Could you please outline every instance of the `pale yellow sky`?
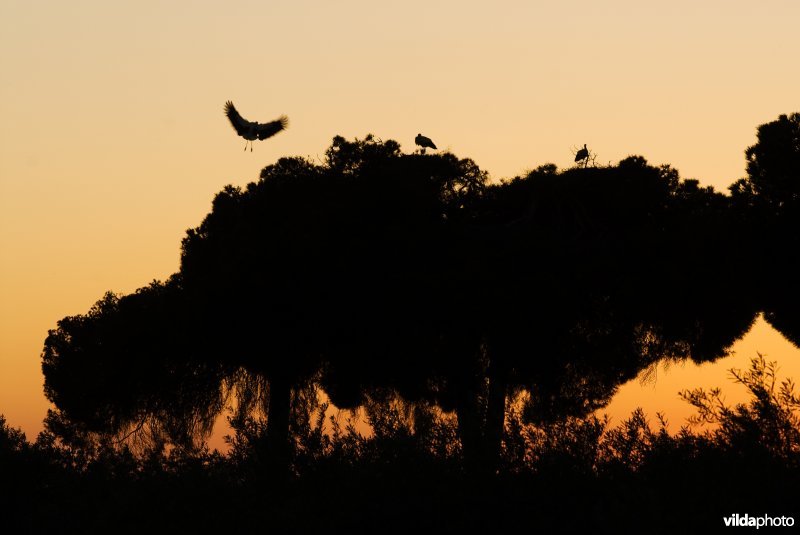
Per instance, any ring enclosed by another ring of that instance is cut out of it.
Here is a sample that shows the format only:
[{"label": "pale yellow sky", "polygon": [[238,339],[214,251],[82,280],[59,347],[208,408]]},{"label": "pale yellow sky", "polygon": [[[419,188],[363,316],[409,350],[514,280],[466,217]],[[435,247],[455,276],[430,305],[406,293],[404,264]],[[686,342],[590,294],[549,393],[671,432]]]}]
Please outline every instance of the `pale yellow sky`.
[{"label": "pale yellow sky", "polygon": [[[37,433],[47,404],[42,395],[39,354],[48,329],[65,315],[82,313],[107,290],[127,292],[177,270],[180,238],[208,212],[213,195],[228,183],[243,184],[256,178],[260,169],[283,155],[321,156],[334,135],[394,138],[410,151],[418,131],[460,156],[473,158],[497,180],[549,162],[568,167],[572,148],[587,143],[603,164],[637,153],[722,189],[744,173],[743,150],[754,142],[755,126],[799,109],[800,71],[797,67],[799,4],[796,0],[644,2],[640,1],[502,2],[439,1],[390,3],[359,1],[182,2],[0,1],[0,408],[12,424]],[[231,98],[246,118],[263,122],[287,113],[290,129],[246,152],[222,114],[222,105]],[[785,370],[800,378],[798,352],[779,357]],[[771,345],[769,328],[754,343]],[[727,383],[722,362],[717,383]]]}]

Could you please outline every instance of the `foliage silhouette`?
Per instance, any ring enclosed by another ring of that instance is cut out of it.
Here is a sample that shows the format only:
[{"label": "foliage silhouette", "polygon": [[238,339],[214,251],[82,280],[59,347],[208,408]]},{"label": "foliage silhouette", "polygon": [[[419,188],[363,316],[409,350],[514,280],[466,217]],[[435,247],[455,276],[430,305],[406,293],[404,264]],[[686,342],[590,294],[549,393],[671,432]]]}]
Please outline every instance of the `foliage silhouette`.
[{"label": "foliage silhouette", "polygon": [[[403,154],[395,140],[335,138],[320,164],[301,158],[283,158],[262,170],[259,181],[240,189],[229,185],[215,197],[210,214],[183,239],[180,272],[164,283],[156,282],[128,296],[105,295],[87,315],[64,318],[46,340],[43,358],[46,392],[58,410],[48,419],[49,430],[68,446],[72,436],[113,448],[132,436],[150,437],[141,452],[156,455],[170,443],[187,452],[200,447],[216,416],[232,399],[235,403],[233,450],[274,472],[299,474],[303,459],[321,459],[326,448],[324,410],[313,397],[317,384],[339,408],[367,407],[376,426],[391,421],[375,416],[396,401],[409,407],[408,423],[391,430],[426,428],[433,415],[455,414],[437,433],[458,444],[438,447],[444,458],[462,458],[468,471],[489,476],[505,465],[503,445],[511,442],[509,419],[519,417],[519,425],[563,425],[605,406],[619,385],[665,359],[704,361],[717,359],[749,329],[759,311],[791,337],[795,331],[797,286],[790,274],[798,250],[774,252],[774,244],[796,241],[792,159],[774,155],[794,148],[796,115],[759,129],[759,144],[748,150],[750,177],[734,186],[730,198],[634,155],[613,166],[558,170],[550,164],[509,181],[494,184],[474,162],[449,154]],[[768,250],[754,229],[769,230]],[[754,251],[775,262],[764,263]]]},{"label": "foliage silhouette", "polygon": [[[477,218],[471,222],[469,248],[478,265],[473,301],[477,310],[492,312],[488,315],[472,314],[480,322],[469,324],[455,336],[462,344],[472,336],[474,361],[457,360],[451,382],[454,390],[468,393],[458,409],[466,456],[473,447],[480,464],[489,468],[496,462],[507,398],[522,390],[528,391],[525,415],[530,421],[549,421],[569,415],[583,416],[606,404],[618,385],[665,358],[705,361],[725,355],[727,348],[750,328],[758,310],[746,291],[732,296],[729,287],[738,274],[727,266],[736,260],[736,221],[725,212],[725,196],[698,187],[696,181],[681,181],[674,169],[650,167],[642,157],[631,157],[612,167],[575,169],[559,172],[547,165],[511,182],[489,187],[478,205]],[[464,378],[465,370],[473,370],[473,374]]]},{"label": "foliage silhouette", "polygon": [[67,317],[59,321],[57,329],[51,330],[46,340],[42,358],[46,397],[57,406],[57,412],[50,416],[47,423],[72,422],[80,425],[86,433],[94,433],[119,439],[138,429],[136,438],[145,439],[144,448],[168,441],[186,447],[197,447],[210,432],[216,415],[223,408],[224,398],[222,386],[225,370],[220,363],[200,359],[195,320],[184,301],[179,278],[174,277],[165,283],[156,282],[122,298],[109,292],[85,315]]},{"label": "foliage silhouette", "polygon": [[759,126],[757,130],[757,143],[746,150],[747,168],[748,176],[735,182],[730,189],[735,199],[752,207],[758,207],[772,216],[796,212],[800,203],[800,150],[800,112],[789,115],[782,115],[775,121]]},{"label": "foliage silhouette", "polygon": [[800,220],[800,113],[781,115],[777,120],[760,126],[757,132],[757,143],[746,150],[748,176],[731,185],[732,204],[739,216],[750,223],[749,235],[755,255],[763,263],[753,270],[758,274],[765,319],[796,345],[800,344],[800,312],[797,305],[800,295],[800,284],[797,280],[796,274],[800,268]]},{"label": "foliage silhouette", "polygon": [[301,159],[282,159],[265,171],[263,180],[243,190],[229,186],[215,197],[212,211],[198,228],[189,230],[183,244],[181,271],[188,300],[194,309],[203,311],[202,334],[208,356],[232,369],[244,369],[238,384],[257,389],[242,399],[261,406],[269,415],[267,437],[278,465],[284,465],[287,455],[291,389],[311,376],[317,368],[320,344],[324,337],[325,306],[318,302],[331,282],[325,270],[316,268],[327,263],[329,235],[324,225],[326,185],[320,172],[314,165]]},{"label": "foliage silhouette", "polygon": [[750,404],[739,404],[734,407],[726,406],[719,389],[713,389],[709,392],[699,389],[684,392],[680,395],[697,409],[697,415],[690,420],[693,424],[711,423],[719,426],[712,436],[718,445],[740,455],[751,455],[755,452],[760,452],[765,456],[791,464],[800,460],[800,399],[791,378],[778,383],[776,362],[766,362],[763,356],[751,359],[751,368],[745,371],[734,369],[730,371],[734,380],[747,388],[751,396]]},{"label": "foliage silhouette", "polygon": [[336,137],[322,166],[300,159],[282,159],[262,171],[261,180],[244,190],[228,187],[216,197],[212,211],[200,227],[189,231],[183,245],[181,277],[193,308],[205,311],[204,344],[229,366],[241,367],[268,380],[267,437],[276,459],[287,459],[291,389],[307,382],[325,364],[323,381],[330,396],[340,406],[356,406],[362,401],[365,387],[388,383],[413,397],[425,380],[426,349],[436,342],[435,320],[445,314],[435,298],[450,284],[443,261],[447,218],[456,219],[472,192],[481,188],[487,177],[472,162],[445,155],[426,157],[402,155],[394,141],[383,143],[370,136],[352,143]]},{"label": "foliage silhouette", "polygon": [[3,526],[35,532],[81,526],[90,533],[113,530],[132,533],[143,529],[193,531],[262,529],[266,524],[279,531],[385,531],[391,533],[418,531],[468,532],[496,528],[506,531],[538,528],[546,532],[673,533],[682,526],[715,531],[730,511],[763,511],[773,515],[795,513],[798,496],[796,481],[800,473],[800,395],[790,381],[777,381],[774,366],[757,358],[749,371],[733,373],[751,391],[751,402],[730,409],[695,390],[684,397],[698,408],[699,421],[713,421],[716,426],[698,432],[686,425],[673,435],[662,417],[654,430],[640,409],[614,428],[606,417],[570,418],[539,425],[524,422],[520,411],[510,410],[499,475],[491,481],[460,471],[460,452],[445,446],[456,443],[457,423],[430,406],[409,403],[388,390],[369,398],[365,410],[376,432],[368,437],[350,423],[325,416],[324,406],[311,407],[316,419],[294,429],[295,436],[305,436],[312,446],[293,458],[298,478],[293,485],[275,489],[254,466],[263,444],[258,431],[238,433],[230,455],[177,449],[144,458],[110,447],[79,453],[77,444],[60,441],[47,430],[32,444],[0,416],[0,492],[8,509]]}]

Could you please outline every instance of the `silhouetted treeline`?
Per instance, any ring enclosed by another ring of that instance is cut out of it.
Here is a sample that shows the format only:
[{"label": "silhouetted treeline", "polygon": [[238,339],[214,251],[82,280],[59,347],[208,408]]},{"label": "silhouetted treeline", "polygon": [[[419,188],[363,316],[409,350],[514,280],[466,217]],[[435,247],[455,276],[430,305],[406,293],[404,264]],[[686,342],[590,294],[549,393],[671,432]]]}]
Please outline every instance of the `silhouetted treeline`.
[{"label": "silhouetted treeline", "polygon": [[[130,446],[138,459],[158,455],[167,447],[190,456],[201,451],[215,419],[228,404],[235,407],[234,453],[256,463],[252,468],[271,481],[296,482],[298,455],[330,467],[335,451],[359,440],[346,431],[334,450],[319,449],[327,436],[311,423],[318,388],[336,407],[385,414],[395,402],[406,408],[413,432],[429,423],[436,432],[436,462],[418,461],[434,472],[451,469],[480,481],[493,481],[507,471],[509,447],[530,424],[557,434],[558,426],[574,426],[610,401],[618,386],[664,360],[707,362],[721,357],[750,328],[759,313],[793,342],[800,340],[797,306],[800,222],[800,113],[758,127],[758,142],[746,151],[748,174],[725,195],[636,155],[606,167],[557,168],[548,164],[511,180],[495,183],[472,161],[449,154],[403,154],[395,141],[334,139],[322,162],[286,157],[263,169],[259,180],[242,188],[228,186],[214,198],[212,209],[199,227],[188,230],[182,244],[180,272],[126,296],[107,294],[86,314],[64,318],[46,339],[43,358],[46,394],[55,406],[46,426],[59,443],[119,452]],[[447,415],[447,427],[432,423],[431,415]],[[381,444],[379,425],[369,447]],[[392,448],[402,446],[393,432]]]},{"label": "silhouetted treeline", "polygon": [[267,526],[279,533],[296,532],[518,532],[534,529],[550,533],[660,533],[716,531],[731,512],[787,515],[799,513],[800,441],[800,398],[791,381],[778,379],[774,365],[754,357],[750,370],[734,371],[735,380],[748,387],[750,402],[731,407],[719,402],[720,391],[685,390],[682,396],[697,408],[696,423],[714,423],[710,428],[684,426],[672,434],[661,416],[654,426],[639,409],[618,425],[594,416],[536,425],[526,423],[519,409],[509,411],[497,475],[489,478],[464,472],[456,422],[431,405],[409,404],[392,392],[379,392],[365,401],[364,411],[374,433],[364,436],[348,417],[329,415],[314,395],[302,400],[308,416],[292,428],[296,443],[290,464],[295,477],[290,485],[275,486],[273,476],[262,469],[271,450],[262,440],[265,424],[256,419],[234,420],[230,454],[177,448],[137,456],[127,447],[78,441],[64,422],[49,421],[50,429],[61,426],[59,436],[46,429],[33,444],[0,418],[0,467],[3,504],[9,507],[6,523],[33,532],[74,527],[84,532],[188,531],[261,530]]}]

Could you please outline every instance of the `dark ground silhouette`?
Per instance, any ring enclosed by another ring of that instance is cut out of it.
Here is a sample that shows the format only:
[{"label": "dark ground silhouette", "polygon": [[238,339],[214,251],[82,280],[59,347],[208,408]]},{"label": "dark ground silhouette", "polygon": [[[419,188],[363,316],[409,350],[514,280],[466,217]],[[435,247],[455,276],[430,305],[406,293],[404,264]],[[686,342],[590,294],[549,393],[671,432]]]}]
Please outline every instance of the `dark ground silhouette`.
[{"label": "dark ground silhouette", "polygon": [[152,451],[142,457],[108,443],[85,443],[68,422],[53,420],[33,444],[0,420],[1,502],[8,508],[5,523],[25,533],[74,528],[86,532],[199,532],[273,530],[278,533],[357,532],[421,532],[664,533],[721,531],[723,519],[735,512],[797,518],[800,468],[800,407],[797,394],[775,381],[774,369],[757,357],[751,369],[737,374],[752,394],[749,404],[732,407],[715,405],[712,392],[688,391],[683,395],[698,408],[698,417],[719,424],[711,430],[685,427],[670,435],[664,422],[653,424],[639,410],[616,428],[595,417],[566,419],[543,426],[525,424],[519,411],[508,414],[498,474],[490,476],[465,472],[456,423],[439,415],[430,405],[405,406],[394,393],[368,399],[365,409],[375,434],[365,438],[346,421],[331,419],[321,433],[325,406],[306,404],[310,417],[293,425],[292,478],[277,480],[263,468],[269,451],[262,439],[266,424],[252,419],[237,422],[229,456],[198,450]]}]

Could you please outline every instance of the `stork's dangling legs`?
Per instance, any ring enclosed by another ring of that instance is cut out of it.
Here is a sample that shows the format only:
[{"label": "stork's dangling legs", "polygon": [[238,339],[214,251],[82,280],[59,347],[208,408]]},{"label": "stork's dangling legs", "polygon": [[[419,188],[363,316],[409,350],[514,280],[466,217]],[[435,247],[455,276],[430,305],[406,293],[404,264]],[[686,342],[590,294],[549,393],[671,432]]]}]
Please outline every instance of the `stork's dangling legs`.
[{"label": "stork's dangling legs", "polygon": [[230,121],[237,134],[246,139],[244,151],[246,151],[248,142],[249,142],[251,152],[253,152],[253,141],[266,139],[285,129],[288,124],[288,118],[284,116],[279,117],[277,120],[262,124],[261,123],[248,121],[242,117],[234,107],[232,102],[228,101],[225,106],[225,113]]}]

